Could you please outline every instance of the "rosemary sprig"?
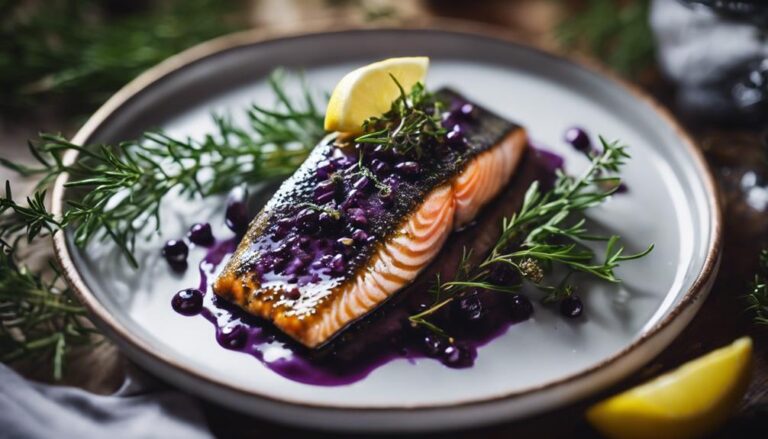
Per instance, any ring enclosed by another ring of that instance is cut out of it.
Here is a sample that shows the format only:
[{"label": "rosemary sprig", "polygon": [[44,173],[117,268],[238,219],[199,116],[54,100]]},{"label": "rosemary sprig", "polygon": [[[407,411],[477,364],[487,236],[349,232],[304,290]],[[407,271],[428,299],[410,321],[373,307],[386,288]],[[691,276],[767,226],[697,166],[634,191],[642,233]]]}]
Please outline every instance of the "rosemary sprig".
[{"label": "rosemary sprig", "polygon": [[[159,207],[165,197],[174,191],[191,196],[205,196],[227,190],[243,182],[255,183],[282,177],[294,171],[324,134],[322,116],[307,86],[298,100],[285,93],[283,73],[277,71],[269,80],[278,103],[273,110],[254,106],[248,110],[249,127],[238,127],[227,117],[214,116],[215,131],[200,140],[174,138],[159,132],[146,133],[140,140],[92,147],[76,145],[57,135],[41,134],[39,143],[30,143],[29,147],[39,165],[27,166],[0,159],[0,164],[27,176],[39,178],[37,190],[23,202],[15,201],[8,181],[0,200],[0,361],[7,362],[52,358],[54,379],[61,379],[66,357],[72,346],[91,345],[98,340],[71,291],[60,279],[58,267],[51,261],[52,277],[37,274],[19,262],[20,248],[38,238],[45,238],[62,229],[71,229],[79,246],[96,237],[112,239],[134,266],[133,249],[136,237],[160,228]],[[63,172],[70,173],[69,187],[84,192],[79,201],[71,201],[62,217],[56,217],[45,207],[46,189],[55,178]],[[72,150],[79,151],[77,162],[65,164],[62,156]]]},{"label": "rosemary sprig", "polygon": [[[134,267],[138,265],[133,255],[136,238],[160,229],[160,205],[165,197],[175,191],[183,195],[204,197],[227,190],[243,182],[255,183],[282,177],[294,171],[324,134],[321,115],[310,93],[305,87],[301,100],[291,100],[284,90],[282,73],[276,72],[269,81],[278,102],[276,109],[268,110],[254,106],[248,112],[250,128],[237,127],[228,117],[213,116],[216,131],[200,140],[175,138],[160,132],[147,132],[140,140],[90,147],[76,145],[58,135],[42,134],[39,143],[29,143],[30,150],[39,163],[37,167],[22,166],[0,159],[0,163],[24,175],[40,177],[38,191],[23,206],[12,200],[9,187],[4,198],[0,198],[0,209],[11,211],[19,218],[31,237],[43,228],[52,231],[64,228],[71,228],[76,245],[84,246],[96,237],[111,239]],[[69,200],[64,216],[57,218],[47,211],[43,203],[45,187],[61,173],[68,173],[70,178],[66,186],[83,194],[79,200]],[[68,164],[62,159],[66,153],[73,150],[79,153],[76,163]]]},{"label": "rosemary sprig", "polygon": [[[618,186],[618,177],[609,175],[618,173],[628,155],[624,147],[617,142],[607,142],[601,137],[602,153],[593,155],[589,167],[577,179],[559,170],[553,189],[544,193],[537,182],[533,183],[526,192],[521,209],[510,218],[503,220],[502,231],[495,245],[486,258],[473,269],[469,264],[471,253],[465,252],[454,280],[446,281],[438,279],[432,290],[434,300],[431,307],[410,317],[410,323],[434,330],[435,324],[429,321],[430,317],[467,289],[478,288],[501,292],[517,292],[522,285],[500,285],[492,281],[492,270],[497,267],[515,270],[522,278],[533,283],[546,292],[545,302],[560,300],[570,294],[575,287],[568,281],[574,272],[581,272],[603,280],[616,283],[620,282],[613,271],[621,262],[643,257],[653,249],[653,244],[641,253],[625,254],[617,236],[599,236],[590,234],[585,225],[584,210],[605,202]],[[544,285],[545,275],[552,272],[555,266],[564,267],[567,273],[557,285]],[[589,241],[606,241],[602,259],[596,262],[596,253],[585,244]]]},{"label": "rosemary sprig", "polygon": [[78,303],[73,293],[60,278],[60,274],[54,263],[49,264],[54,274],[52,278],[46,280],[19,262],[16,243],[9,243],[0,239],[0,361],[7,363],[24,360],[33,361],[50,357],[52,361],[53,376],[57,381],[63,377],[66,357],[72,347],[92,344],[98,340],[96,333],[84,317],[85,311]]},{"label": "rosemary sprig", "polygon": [[760,254],[759,259],[759,267],[758,271],[755,275],[750,291],[746,296],[746,300],[748,305],[747,309],[753,313],[753,319],[755,323],[763,325],[768,325],[768,281],[766,280],[768,277],[768,249],[763,249]]},{"label": "rosemary sprig", "polygon": [[424,146],[431,141],[441,142],[447,132],[441,122],[441,114],[444,104],[433,94],[427,91],[422,83],[418,83],[413,86],[410,92],[406,93],[402,86],[396,78],[390,75],[400,91],[400,96],[393,102],[389,111],[379,117],[373,117],[364,122],[363,126],[364,134],[356,138],[354,142],[381,145],[386,148],[396,148],[404,154],[411,154],[418,158],[424,154]]}]

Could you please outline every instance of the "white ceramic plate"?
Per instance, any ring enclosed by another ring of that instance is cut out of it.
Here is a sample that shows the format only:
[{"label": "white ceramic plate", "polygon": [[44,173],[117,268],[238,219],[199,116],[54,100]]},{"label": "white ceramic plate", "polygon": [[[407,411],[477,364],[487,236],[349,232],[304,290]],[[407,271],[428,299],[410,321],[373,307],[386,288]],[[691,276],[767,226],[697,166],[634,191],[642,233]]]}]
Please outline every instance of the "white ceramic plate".
[{"label": "white ceramic plate", "polygon": [[[175,385],[239,410],[294,425],[378,431],[444,429],[518,418],[555,407],[592,393],[626,376],[656,355],[682,330],[702,302],[716,271],[719,244],[719,214],[711,178],[697,150],[673,120],[644,96],[615,81],[575,63],[486,34],[433,28],[337,31],[272,39],[251,32],[217,40],[179,55],[137,79],[109,101],[76,136],[75,143],[113,142],[132,137],[147,129],[159,127],[174,135],[197,137],[211,129],[209,112],[227,110],[235,114],[252,102],[271,105],[264,77],[276,66],[303,69],[312,88],[328,91],[350,69],[389,56],[426,55],[433,59],[427,83],[432,87],[451,85],[479,103],[527,127],[532,138],[566,156],[566,169],[576,173],[586,162],[561,141],[564,130],[574,124],[629,144],[632,157],[624,173],[630,193],[618,196],[589,215],[604,227],[621,234],[632,252],[655,242],[653,254],[617,270],[626,283],[618,287],[599,283],[585,285],[586,318],[568,322],[552,311],[537,306],[533,319],[512,327],[506,334],[481,348],[474,368],[459,370],[446,368],[436,361],[393,361],[361,381],[342,387],[320,387],[296,383],[276,375],[250,356],[221,348],[214,339],[214,328],[206,319],[182,317],[170,309],[170,299],[177,290],[198,284],[197,271],[191,268],[182,276],[172,275],[157,253],[164,239],[181,236],[193,222],[211,219],[218,237],[228,234],[221,221],[222,200],[170,200],[164,207],[163,236],[140,246],[141,270],[129,269],[111,245],[97,244],[84,252],[71,244],[69,237],[59,235],[56,247],[69,277],[100,326],[134,360]],[[55,208],[59,210],[66,195],[61,178],[54,193]],[[195,249],[189,260],[195,261],[202,253]]]}]

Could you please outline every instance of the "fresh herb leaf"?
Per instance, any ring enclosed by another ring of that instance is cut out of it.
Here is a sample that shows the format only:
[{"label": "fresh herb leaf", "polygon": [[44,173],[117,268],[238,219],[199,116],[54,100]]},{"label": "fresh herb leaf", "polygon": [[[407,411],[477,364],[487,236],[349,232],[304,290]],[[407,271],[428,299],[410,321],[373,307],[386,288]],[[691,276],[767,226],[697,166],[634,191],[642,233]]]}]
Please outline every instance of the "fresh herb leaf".
[{"label": "fresh herb leaf", "polygon": [[[72,290],[60,279],[61,275],[55,265],[50,264],[55,276],[47,280],[20,263],[16,243],[19,239],[14,239],[12,244],[0,239],[0,361],[7,363],[18,361],[33,361],[50,358],[55,380],[63,378],[65,358],[73,346],[91,345],[99,340],[97,334],[84,316],[85,311],[78,303]],[[10,237],[14,235],[4,233],[3,237]],[[17,226],[16,230],[21,230],[23,226]]]},{"label": "fresh herb leaf", "polygon": [[[10,185],[6,185],[6,196],[0,199],[0,211],[12,211],[21,221],[12,227],[25,227],[30,239],[43,229],[50,231],[66,228],[71,229],[76,244],[82,247],[96,237],[109,237],[134,267],[138,265],[133,255],[136,239],[161,228],[160,205],[167,195],[175,191],[183,195],[204,197],[225,191],[243,182],[254,183],[283,177],[295,171],[324,134],[322,126],[323,117],[306,86],[300,99],[290,99],[284,89],[282,73],[276,72],[269,81],[278,102],[275,110],[267,110],[254,105],[248,112],[250,126],[246,128],[235,125],[228,117],[214,116],[216,132],[205,136],[202,140],[175,138],[160,132],[147,132],[140,140],[90,147],[73,144],[60,135],[42,134],[39,143],[30,143],[30,149],[39,162],[39,167],[24,167],[7,162],[0,163],[25,175],[41,178],[38,190],[23,206],[11,198]],[[68,189],[81,191],[83,197],[70,201],[62,217],[56,219],[44,206],[45,187],[62,173],[69,173]],[[66,163],[64,157],[71,150],[79,153],[75,163]]]},{"label": "fresh herb leaf", "polygon": [[[522,285],[498,285],[491,280],[492,268],[501,266],[512,269],[547,293],[543,302],[557,301],[571,294],[575,286],[568,282],[574,272],[581,272],[596,278],[615,283],[620,282],[614,272],[621,262],[641,258],[653,250],[653,244],[640,253],[625,254],[624,247],[620,245],[618,236],[596,236],[589,233],[585,225],[584,211],[605,202],[615,191],[618,185],[607,187],[602,183],[608,178],[615,181],[618,177],[605,177],[611,173],[618,173],[628,155],[624,147],[617,142],[608,142],[600,138],[603,148],[602,153],[593,155],[589,167],[578,177],[572,177],[559,170],[553,189],[543,193],[537,181],[526,192],[521,209],[514,216],[503,220],[502,231],[489,255],[473,269],[469,265],[469,253],[465,252],[454,280],[444,281],[438,278],[433,290],[434,303],[430,308],[410,317],[411,323],[434,330],[435,324],[429,321],[430,317],[469,288],[477,288],[501,292],[517,292]],[[564,267],[567,273],[557,285],[544,285],[545,276],[553,271],[554,266]],[[602,260],[596,261],[596,253],[586,245],[586,241],[605,241]]]},{"label": "fresh herb leaf", "polygon": [[423,157],[424,147],[431,142],[442,142],[447,132],[442,125],[441,115],[444,105],[434,94],[427,91],[422,83],[418,83],[413,86],[410,92],[406,93],[402,86],[394,76],[390,75],[400,91],[399,97],[393,101],[391,109],[381,116],[373,117],[364,122],[363,127],[364,134],[356,138],[354,142],[380,145],[388,149],[395,149],[404,154],[411,154],[417,158]]},{"label": "fresh herb leaf", "polygon": [[[72,230],[77,245],[84,245],[95,237],[107,237],[113,240],[134,266],[133,246],[137,237],[160,228],[159,208],[164,197],[173,191],[192,196],[206,196],[227,190],[245,181],[255,183],[283,177],[295,170],[325,133],[322,127],[323,118],[307,86],[299,98],[290,97],[285,91],[283,73],[278,71],[269,78],[277,102],[275,109],[269,110],[254,105],[248,112],[249,127],[234,125],[228,117],[213,116],[216,131],[205,136],[203,140],[180,139],[156,132],[147,133],[140,140],[111,145],[89,147],[73,144],[59,135],[41,134],[39,143],[30,143],[29,148],[39,164],[35,166],[21,165],[2,159],[0,164],[23,175],[39,179],[37,190],[23,202],[14,201],[10,183],[6,181],[4,194],[0,198],[0,362],[13,362],[50,358],[55,380],[63,376],[66,356],[74,346],[92,345],[99,340],[75,298],[73,291],[62,281],[58,267],[51,261],[52,278],[37,274],[19,262],[21,245],[53,234],[62,229]],[[78,201],[71,201],[63,216],[58,218],[46,209],[46,188],[64,171],[70,174],[69,187],[84,194]],[[70,151],[78,151],[78,159],[73,163],[65,163],[64,156]]]},{"label": "fresh herb leaf", "polygon": [[755,276],[751,287],[751,291],[747,294],[746,299],[748,305],[747,309],[753,313],[753,319],[755,323],[763,325],[768,325],[768,281],[766,280],[768,277],[768,249],[763,249],[760,254],[759,259],[759,268]]}]

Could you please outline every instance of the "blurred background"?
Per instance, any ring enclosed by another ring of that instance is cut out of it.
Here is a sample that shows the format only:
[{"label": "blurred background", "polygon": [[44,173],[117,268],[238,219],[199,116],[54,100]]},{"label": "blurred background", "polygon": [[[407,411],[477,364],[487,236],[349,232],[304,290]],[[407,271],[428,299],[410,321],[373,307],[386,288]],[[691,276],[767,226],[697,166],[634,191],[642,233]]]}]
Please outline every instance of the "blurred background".
[{"label": "blurred background", "polygon": [[[394,25],[426,17],[469,20],[504,29],[522,41],[555,52],[587,59],[640,86],[673,111],[700,143],[720,183],[726,215],[726,238],[724,262],[715,290],[694,322],[667,352],[622,387],[675,365],[701,351],[701,333],[719,329],[708,345],[728,342],[737,334],[752,331],[749,317],[728,318],[745,314],[739,298],[746,291],[757,263],[757,253],[766,243],[768,189],[768,0],[247,0],[0,0],[0,159],[26,160],[26,143],[40,132],[59,132],[69,137],[115,91],[149,68],[172,55],[205,40],[240,30],[299,30],[308,23]],[[746,402],[722,437],[741,437],[759,427],[766,435],[764,417],[768,409],[768,366],[762,361]],[[123,366],[111,345],[105,343],[97,360],[85,355],[87,373],[65,377],[65,382],[101,392],[112,391],[123,377],[114,371]],[[230,437],[232,425],[245,425],[249,422],[219,407],[206,408],[215,432]],[[548,431],[558,416],[581,418],[577,406],[516,426],[516,433]],[[20,367],[27,376],[49,380],[49,372]],[[579,420],[564,424],[575,431],[589,432]],[[509,430],[487,430],[489,436],[507,435]],[[23,182],[13,182],[17,191],[24,192]],[[12,175],[0,168],[0,181]],[[279,432],[282,427],[264,427],[266,432]]]},{"label": "blurred background", "polygon": [[3,131],[13,131],[29,124],[69,130],[83,120],[111,94],[147,68],[195,44],[231,32],[248,29],[299,29],[306,22],[394,24],[423,17],[445,17],[483,22],[504,28],[526,42],[551,50],[590,57],[619,74],[638,83],[677,110],[679,115],[688,119],[715,120],[721,125],[766,125],[766,62],[765,30],[768,23],[768,6],[760,0],[475,0],[471,2],[449,0],[4,0],[0,1],[0,114]]}]

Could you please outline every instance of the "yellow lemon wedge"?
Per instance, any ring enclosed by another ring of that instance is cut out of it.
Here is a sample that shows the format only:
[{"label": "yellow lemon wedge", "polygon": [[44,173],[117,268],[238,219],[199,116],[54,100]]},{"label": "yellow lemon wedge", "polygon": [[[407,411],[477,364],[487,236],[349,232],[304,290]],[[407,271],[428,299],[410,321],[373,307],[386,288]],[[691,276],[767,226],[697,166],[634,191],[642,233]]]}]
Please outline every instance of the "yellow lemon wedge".
[{"label": "yellow lemon wedge", "polygon": [[669,438],[682,439],[699,437],[715,429],[726,420],[741,400],[749,381],[751,367],[752,341],[748,336],[737,340],[730,345],[691,361],[672,371],[593,406],[587,411],[587,419],[606,437],[624,439],[647,438],[662,439]]},{"label": "yellow lemon wedge", "polygon": [[370,64],[353,71],[344,76],[336,86],[330,98],[326,112],[324,124],[326,131],[338,131],[348,133],[359,133],[362,129],[363,122],[371,117],[380,115],[389,110],[393,101],[400,95],[400,91],[392,77],[394,76],[407,94],[416,83],[424,81],[429,63],[429,57],[402,57],[388,59]]}]

